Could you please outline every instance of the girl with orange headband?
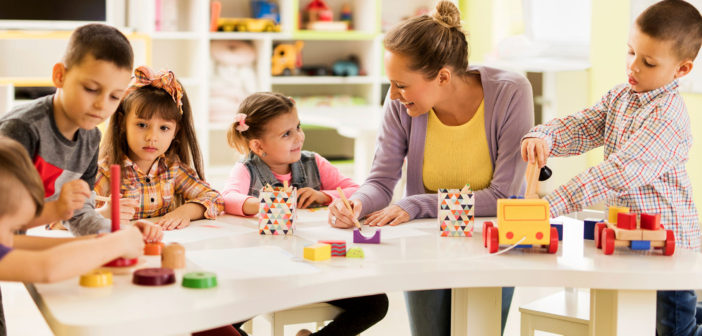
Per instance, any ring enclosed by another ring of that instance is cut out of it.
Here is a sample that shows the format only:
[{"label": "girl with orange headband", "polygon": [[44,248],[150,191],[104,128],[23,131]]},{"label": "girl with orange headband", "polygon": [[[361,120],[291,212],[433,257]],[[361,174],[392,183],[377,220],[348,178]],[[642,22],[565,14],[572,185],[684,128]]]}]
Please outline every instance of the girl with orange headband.
[{"label": "girl with orange headband", "polygon": [[[214,219],[223,209],[223,199],[204,179],[201,156],[193,125],[192,111],[186,94],[172,71],[154,73],[149,67],[141,66],[135,70],[134,77],[116,112],[112,117],[100,150],[100,159],[95,188],[97,195],[109,195],[110,164],[118,164],[122,167],[121,206],[127,211],[135,208],[133,219],[161,217],[156,223],[166,230],[179,229],[188,226],[190,221],[203,218]],[[104,206],[104,215],[109,217],[109,206]]]}]

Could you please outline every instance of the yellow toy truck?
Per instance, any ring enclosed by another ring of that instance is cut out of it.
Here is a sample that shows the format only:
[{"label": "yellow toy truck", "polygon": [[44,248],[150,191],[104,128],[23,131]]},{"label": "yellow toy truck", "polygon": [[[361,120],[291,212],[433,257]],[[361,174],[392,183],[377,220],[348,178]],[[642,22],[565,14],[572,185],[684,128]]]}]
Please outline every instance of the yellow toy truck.
[{"label": "yellow toy truck", "polygon": [[219,18],[217,21],[217,30],[225,32],[280,32],[280,26],[274,20],[267,18]]},{"label": "yellow toy truck", "polygon": [[558,249],[558,229],[550,226],[550,210],[548,202],[542,199],[498,199],[497,204],[497,227],[491,222],[484,222],[483,230],[484,247],[488,248],[489,253],[494,253],[498,251],[500,245],[507,245],[520,244],[515,247],[528,248],[537,245],[545,247],[549,253],[556,253]]}]

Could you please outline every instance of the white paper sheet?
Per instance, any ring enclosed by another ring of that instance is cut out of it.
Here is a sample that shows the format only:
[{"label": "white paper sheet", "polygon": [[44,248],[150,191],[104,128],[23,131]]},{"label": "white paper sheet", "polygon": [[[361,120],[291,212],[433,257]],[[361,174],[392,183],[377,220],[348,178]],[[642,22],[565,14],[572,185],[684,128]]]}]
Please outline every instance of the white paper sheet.
[{"label": "white paper sheet", "polygon": [[[343,240],[349,243],[353,242],[353,229],[339,229],[328,226],[317,226],[315,227],[300,227],[296,228],[295,235],[310,241],[315,242],[322,240]],[[408,227],[404,227],[400,226],[393,227],[385,226],[381,228],[381,242],[388,240],[408,237],[426,235],[430,233],[423,231]],[[364,228],[364,236],[371,237],[375,230],[374,228]]]},{"label": "white paper sheet", "polygon": [[210,221],[204,220],[191,223],[187,228],[168,231],[164,231],[164,236],[163,241],[167,243],[173,242],[186,243],[228,236],[232,235],[249,233],[258,231],[256,229],[242,225],[219,223],[216,221]]},{"label": "white paper sheet", "polygon": [[283,249],[275,246],[263,246],[259,247],[238,248],[214,250],[186,251],[186,258],[191,262],[205,270],[216,270],[218,277],[230,279],[259,278],[264,277],[304,274],[319,272],[319,269],[307,263],[293,260],[294,256]]}]

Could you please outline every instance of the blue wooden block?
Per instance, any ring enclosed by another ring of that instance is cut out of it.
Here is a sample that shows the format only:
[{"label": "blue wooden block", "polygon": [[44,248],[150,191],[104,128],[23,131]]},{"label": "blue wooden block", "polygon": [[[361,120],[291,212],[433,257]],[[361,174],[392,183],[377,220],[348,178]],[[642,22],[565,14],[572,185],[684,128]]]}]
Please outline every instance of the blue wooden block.
[{"label": "blue wooden block", "polygon": [[651,246],[651,242],[646,240],[647,241],[641,240],[633,240],[632,239],[630,248],[633,250],[650,250]]},{"label": "blue wooden block", "polygon": [[550,226],[556,228],[558,233],[558,240],[561,241],[562,241],[563,233],[563,224],[561,223],[551,223]]},{"label": "blue wooden block", "polygon": [[595,225],[600,222],[601,222],[601,220],[591,219],[585,219],[584,222],[584,239],[589,240],[593,240],[596,238],[594,237]]},{"label": "blue wooden block", "polygon": [[530,248],[534,247],[530,244],[523,244],[519,245],[516,245],[515,248]]}]

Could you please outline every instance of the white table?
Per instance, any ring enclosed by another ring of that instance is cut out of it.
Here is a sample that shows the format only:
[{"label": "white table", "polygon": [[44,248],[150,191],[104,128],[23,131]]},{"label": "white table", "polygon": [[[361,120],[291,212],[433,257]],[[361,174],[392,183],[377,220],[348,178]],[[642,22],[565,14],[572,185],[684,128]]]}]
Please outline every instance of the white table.
[{"label": "white table", "polygon": [[[577,220],[566,220],[564,243],[555,256],[535,250],[512,250],[500,255],[489,255],[483,246],[481,234],[477,232],[473,238],[443,238],[438,236],[436,219],[415,221],[398,227],[427,232],[427,235],[383,240],[381,245],[362,245],[367,257],[363,260],[349,260],[340,258],[312,264],[320,270],[312,275],[286,275],[254,279],[219,279],[219,287],[207,290],[186,289],[178,285],[150,288],[131,285],[131,276],[117,276],[112,287],[102,289],[80,288],[77,278],[48,285],[29,285],[30,292],[54,332],[59,335],[173,334],[206,329],[249,318],[255,315],[311,303],[346,297],[394,291],[445,288],[454,288],[453,335],[499,335],[500,317],[500,286],[559,286],[592,288],[592,335],[652,335],[655,325],[655,289],[698,289],[702,283],[702,255],[679,249],[673,258],[618,249],[614,255],[606,256],[596,249],[591,241],[582,242],[582,228]],[[185,243],[187,253],[236,247],[277,246],[300,258],[304,246],[311,242],[300,236],[286,237],[258,236],[255,220],[232,217],[223,217],[216,221],[196,222],[191,230],[202,224],[215,224],[225,229],[220,237]],[[313,213],[301,213],[299,228],[323,226],[324,210]],[[250,232],[226,234],[229,227],[244,228]],[[150,256],[149,264],[158,265],[158,259]],[[195,270],[197,266],[188,260],[188,270]]]}]

